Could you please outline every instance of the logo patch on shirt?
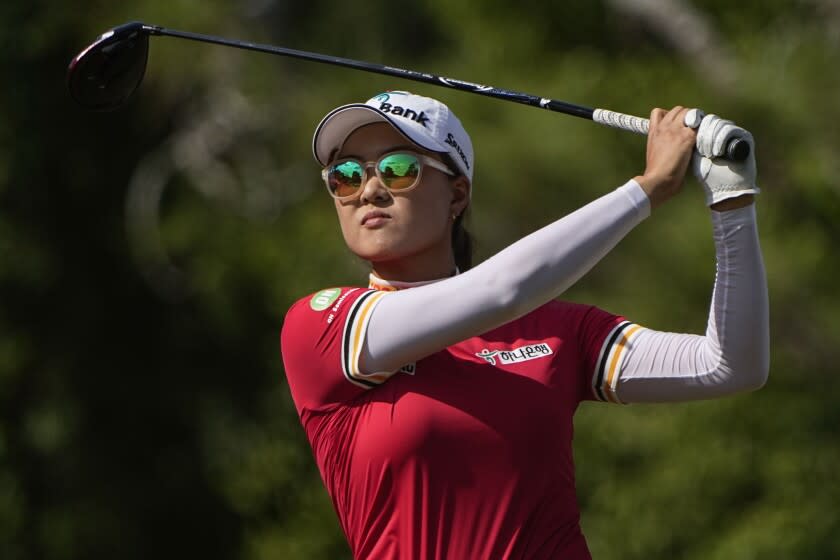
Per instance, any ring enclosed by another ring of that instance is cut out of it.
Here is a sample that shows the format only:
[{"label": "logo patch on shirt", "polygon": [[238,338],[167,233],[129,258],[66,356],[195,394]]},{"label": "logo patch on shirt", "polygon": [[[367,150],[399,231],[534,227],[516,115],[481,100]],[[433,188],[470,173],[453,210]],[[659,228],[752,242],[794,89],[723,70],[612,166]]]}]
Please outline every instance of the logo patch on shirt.
[{"label": "logo patch on shirt", "polygon": [[318,311],[322,311],[328,308],[335,300],[339,296],[342,291],[338,288],[331,288],[329,289],[322,290],[314,295],[310,301],[310,306],[312,310]]},{"label": "logo patch on shirt", "polygon": [[490,364],[494,366],[518,363],[549,356],[553,354],[553,350],[545,343],[539,343],[519,347],[508,350],[492,350],[484,349],[474,355],[485,360]]}]

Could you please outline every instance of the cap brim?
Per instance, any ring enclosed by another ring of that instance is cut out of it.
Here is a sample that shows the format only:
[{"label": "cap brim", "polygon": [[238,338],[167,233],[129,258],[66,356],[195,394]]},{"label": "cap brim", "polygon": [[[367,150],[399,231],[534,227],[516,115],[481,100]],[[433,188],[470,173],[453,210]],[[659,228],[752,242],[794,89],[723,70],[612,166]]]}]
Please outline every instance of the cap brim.
[{"label": "cap brim", "polygon": [[382,122],[388,123],[414,143],[423,148],[437,153],[447,153],[449,148],[407,127],[402,126],[383,112],[366,104],[350,104],[336,108],[324,117],[316,129],[313,139],[313,153],[317,161],[323,166],[327,164],[336,150],[340,149],[350,134],[360,127],[371,123]]}]

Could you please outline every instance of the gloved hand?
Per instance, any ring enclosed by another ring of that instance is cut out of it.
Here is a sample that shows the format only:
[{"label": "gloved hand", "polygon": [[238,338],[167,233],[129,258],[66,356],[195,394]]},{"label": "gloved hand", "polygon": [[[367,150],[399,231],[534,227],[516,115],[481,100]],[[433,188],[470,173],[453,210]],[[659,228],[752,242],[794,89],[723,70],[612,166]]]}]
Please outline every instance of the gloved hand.
[{"label": "gloved hand", "polygon": [[[735,125],[732,121],[723,119],[713,114],[704,116],[698,129],[695,151],[692,158],[692,170],[704,189],[708,207],[725,199],[761,192],[755,185],[756,179],[755,149],[753,137],[748,131]],[[724,154],[729,141],[733,138],[742,138],[750,143],[750,154],[746,160],[739,162],[730,161],[719,157]]]}]

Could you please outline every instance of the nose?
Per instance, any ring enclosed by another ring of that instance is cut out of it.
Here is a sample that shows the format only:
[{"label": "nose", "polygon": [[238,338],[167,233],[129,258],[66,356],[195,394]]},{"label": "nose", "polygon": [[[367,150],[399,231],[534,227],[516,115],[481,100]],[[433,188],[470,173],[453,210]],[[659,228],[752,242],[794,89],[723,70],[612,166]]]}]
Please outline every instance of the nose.
[{"label": "nose", "polygon": [[371,202],[380,202],[388,199],[392,196],[369,166],[365,171],[360,196],[360,202],[363,204]]}]

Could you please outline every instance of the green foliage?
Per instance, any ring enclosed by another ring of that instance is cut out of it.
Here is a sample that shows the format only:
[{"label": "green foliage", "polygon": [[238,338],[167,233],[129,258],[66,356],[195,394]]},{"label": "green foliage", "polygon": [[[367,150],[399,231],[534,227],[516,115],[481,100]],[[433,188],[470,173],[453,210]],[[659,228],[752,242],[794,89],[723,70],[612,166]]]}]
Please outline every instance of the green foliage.
[{"label": "green foliage", "polygon": [[[706,27],[675,41],[655,20],[639,16],[617,0],[565,6],[495,2],[370,2],[354,7],[331,0],[246,2],[133,0],[119,3],[85,1],[65,5],[11,2],[0,7],[3,83],[0,93],[0,361],[0,557],[6,559],[171,558],[346,558],[350,555],[285,386],[277,336],[286,310],[295,299],[327,286],[365,281],[366,267],[345,249],[309,147],[313,127],[327,110],[386,89],[408,89],[447,101],[465,123],[478,152],[472,223],[482,258],[643,171],[644,139],[572,118],[467,94],[349,70],[163,38],[153,40],[146,80],[127,108],[110,114],[83,114],[63,90],[63,74],[71,57],[107,27],[134,20],[379,62],[641,115],[655,106],[692,105],[732,118],[754,131],[762,190],[758,209],[771,295],[772,368],[769,386],[753,395],[688,405],[614,407],[584,404],[577,416],[576,454],[582,522],[595,558],[840,558],[837,476],[840,385],[832,364],[840,361],[840,302],[834,282],[840,267],[834,245],[840,237],[839,121],[840,13],[830,1],[673,2]],[[714,269],[710,226],[697,185],[690,179],[684,192],[635,231],[565,297],[594,304],[660,330],[702,331]],[[689,53],[690,38],[709,31],[716,47]]]}]

